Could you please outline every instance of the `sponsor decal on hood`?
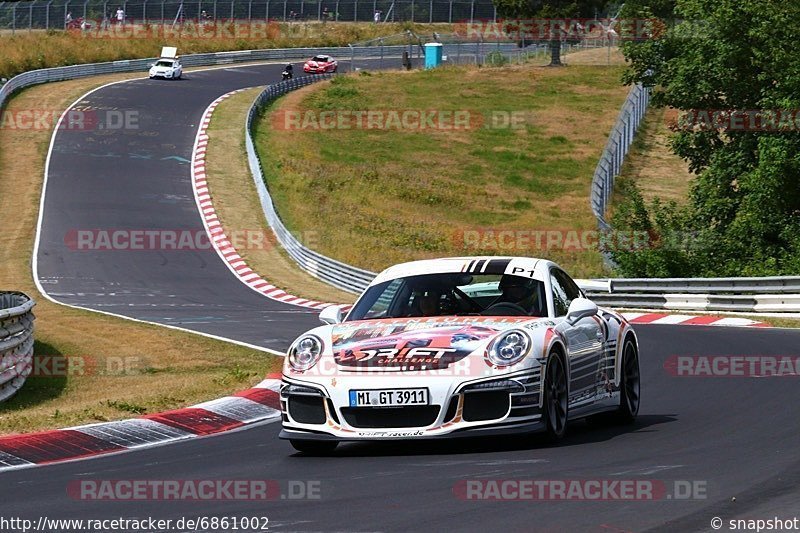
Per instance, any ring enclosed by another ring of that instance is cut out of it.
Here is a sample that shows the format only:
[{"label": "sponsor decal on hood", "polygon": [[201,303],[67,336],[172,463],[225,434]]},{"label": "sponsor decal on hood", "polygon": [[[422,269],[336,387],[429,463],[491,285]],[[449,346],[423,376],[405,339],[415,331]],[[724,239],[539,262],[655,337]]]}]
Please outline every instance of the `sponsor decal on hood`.
[{"label": "sponsor decal on hood", "polygon": [[507,329],[518,327],[524,322],[530,322],[531,318],[485,317],[438,317],[385,320],[371,320],[340,324],[332,327],[332,339],[334,359],[339,366],[351,368],[387,368],[412,371],[444,369],[474,352],[499,333]]}]

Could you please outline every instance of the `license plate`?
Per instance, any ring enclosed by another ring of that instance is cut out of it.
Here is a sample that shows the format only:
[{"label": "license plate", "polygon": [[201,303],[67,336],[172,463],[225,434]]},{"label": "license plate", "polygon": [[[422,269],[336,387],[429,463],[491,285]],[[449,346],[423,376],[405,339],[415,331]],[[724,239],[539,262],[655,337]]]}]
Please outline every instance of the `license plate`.
[{"label": "license plate", "polygon": [[349,393],[350,407],[385,407],[398,406],[421,405],[428,405],[429,401],[428,396],[428,389],[424,388],[415,388],[411,389],[391,389],[369,390],[351,390]]}]

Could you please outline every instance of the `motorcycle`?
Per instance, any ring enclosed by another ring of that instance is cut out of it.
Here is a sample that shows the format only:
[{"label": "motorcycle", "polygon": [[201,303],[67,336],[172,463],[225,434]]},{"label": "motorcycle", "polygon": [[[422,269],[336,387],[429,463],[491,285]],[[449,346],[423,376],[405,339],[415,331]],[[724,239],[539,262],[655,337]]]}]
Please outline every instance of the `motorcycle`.
[{"label": "motorcycle", "polygon": [[288,80],[293,78],[293,74],[292,70],[287,68],[282,73],[282,80]]}]

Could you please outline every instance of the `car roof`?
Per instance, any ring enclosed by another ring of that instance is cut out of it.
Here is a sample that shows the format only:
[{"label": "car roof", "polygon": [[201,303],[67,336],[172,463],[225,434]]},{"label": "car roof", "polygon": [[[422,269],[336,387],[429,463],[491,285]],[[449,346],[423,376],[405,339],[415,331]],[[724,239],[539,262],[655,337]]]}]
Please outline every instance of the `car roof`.
[{"label": "car roof", "polygon": [[372,281],[371,285],[395,279],[424,274],[446,273],[499,274],[506,274],[544,281],[545,277],[550,266],[557,266],[553,262],[536,258],[505,256],[471,256],[469,257],[457,257],[421,260],[395,265],[384,270]]}]

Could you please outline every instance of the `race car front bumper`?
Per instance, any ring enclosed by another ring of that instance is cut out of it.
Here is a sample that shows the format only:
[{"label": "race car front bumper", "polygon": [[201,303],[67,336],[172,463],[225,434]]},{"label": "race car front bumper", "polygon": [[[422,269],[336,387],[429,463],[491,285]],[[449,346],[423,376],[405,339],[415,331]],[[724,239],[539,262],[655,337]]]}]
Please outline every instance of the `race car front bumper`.
[{"label": "race car front bumper", "polygon": [[541,429],[541,383],[540,368],[519,371],[512,375],[467,381],[426,381],[430,391],[429,405],[394,407],[354,407],[348,403],[349,391],[355,390],[387,388],[387,382],[359,378],[339,379],[335,390],[318,383],[303,382],[284,376],[280,396],[283,428],[279,438],[297,440],[328,440],[347,441],[445,438],[531,432]]}]

